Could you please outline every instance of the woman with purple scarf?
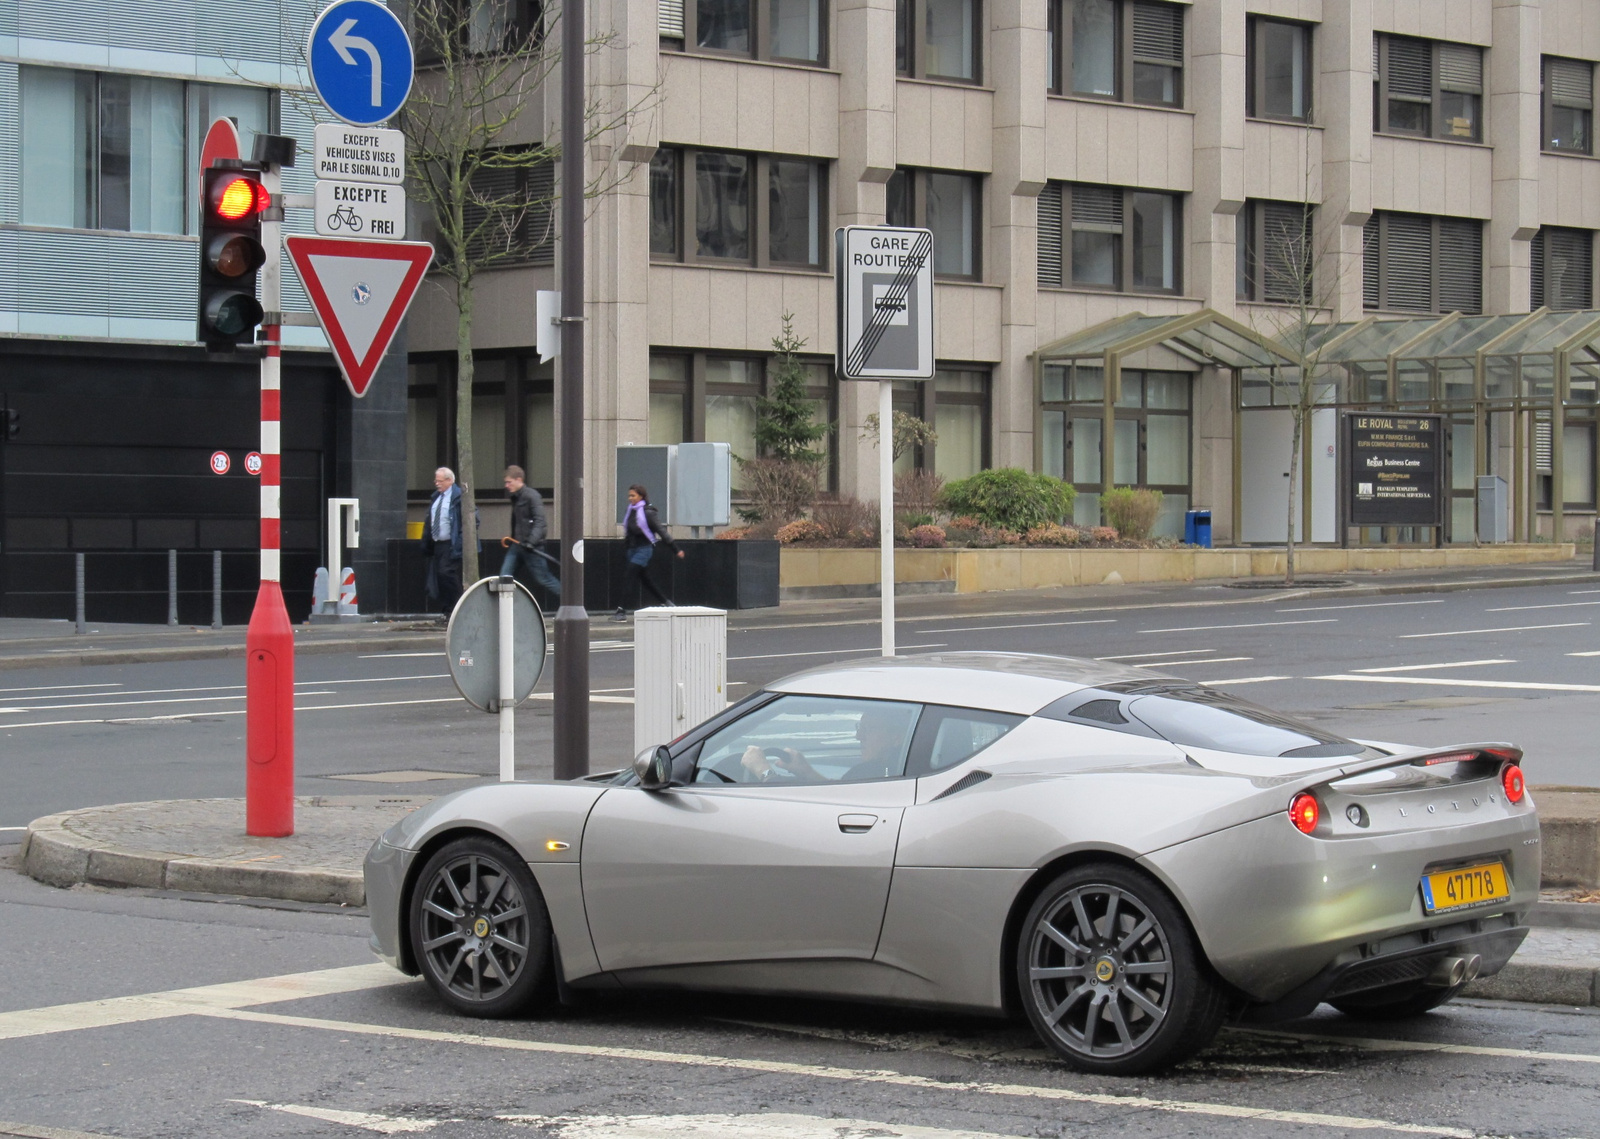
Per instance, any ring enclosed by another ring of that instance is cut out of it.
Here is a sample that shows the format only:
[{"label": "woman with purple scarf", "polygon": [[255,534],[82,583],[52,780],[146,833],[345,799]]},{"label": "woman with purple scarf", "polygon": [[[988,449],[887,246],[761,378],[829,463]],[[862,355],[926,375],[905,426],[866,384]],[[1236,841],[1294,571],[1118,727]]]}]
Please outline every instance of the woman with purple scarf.
[{"label": "woman with purple scarf", "polygon": [[[636,582],[639,599],[643,601],[643,591],[648,591],[659,605],[667,606],[672,604],[650,578],[648,571],[655,547],[658,542],[681,558],[685,556],[660,523],[656,510],[648,501],[648,492],[642,485],[634,484],[628,490],[628,505],[624,523],[626,565],[622,595],[624,599],[635,595]],[[619,623],[627,619],[627,610],[620,604],[611,619]]]}]

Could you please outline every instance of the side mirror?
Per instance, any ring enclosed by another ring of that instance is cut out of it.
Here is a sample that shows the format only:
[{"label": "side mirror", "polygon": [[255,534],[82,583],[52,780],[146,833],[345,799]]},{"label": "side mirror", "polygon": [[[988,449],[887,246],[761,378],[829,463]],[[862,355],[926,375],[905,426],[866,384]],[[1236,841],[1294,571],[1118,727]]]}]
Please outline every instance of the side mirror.
[{"label": "side mirror", "polygon": [[660,745],[651,752],[643,752],[635,759],[634,770],[643,789],[652,791],[665,789],[671,784],[673,761],[667,745]]}]

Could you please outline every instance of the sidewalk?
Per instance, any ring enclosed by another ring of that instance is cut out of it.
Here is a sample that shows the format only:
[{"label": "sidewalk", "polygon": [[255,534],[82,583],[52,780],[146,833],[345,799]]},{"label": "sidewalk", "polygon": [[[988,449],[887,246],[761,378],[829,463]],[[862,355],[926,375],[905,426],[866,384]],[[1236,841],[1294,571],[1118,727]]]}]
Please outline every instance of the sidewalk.
[{"label": "sidewalk", "polygon": [[[361,864],[376,836],[429,797],[340,796],[297,799],[296,834],[287,840],[245,837],[242,799],[185,800],[127,804],[84,809],[35,820],[23,841],[22,871],[49,885],[68,887],[82,883],[359,906],[365,903]],[[1550,892],[1531,917],[1534,928],[1516,957],[1500,974],[1467,987],[1469,997],[1600,1007],[1600,903],[1552,901],[1574,892]]]},{"label": "sidewalk", "polygon": [[[1105,607],[1268,604],[1308,595],[1350,597],[1388,594],[1600,582],[1586,554],[1565,563],[1342,574],[1339,579],[1352,583],[1346,587],[1288,590],[1262,587],[1263,579],[1079,587],[963,594],[905,594],[895,600],[900,620],[1019,616],[1093,610]],[[0,669],[122,664],[243,657],[246,627],[176,627],[90,622],[86,635],[76,635],[71,620],[0,618]],[[333,625],[295,626],[297,654],[443,650],[444,621],[410,618]],[[729,612],[729,630],[777,629],[815,625],[877,624],[880,600],[867,598],[786,601],[777,607]],[[608,625],[597,613],[591,623],[591,640],[631,639],[631,625]]]}]

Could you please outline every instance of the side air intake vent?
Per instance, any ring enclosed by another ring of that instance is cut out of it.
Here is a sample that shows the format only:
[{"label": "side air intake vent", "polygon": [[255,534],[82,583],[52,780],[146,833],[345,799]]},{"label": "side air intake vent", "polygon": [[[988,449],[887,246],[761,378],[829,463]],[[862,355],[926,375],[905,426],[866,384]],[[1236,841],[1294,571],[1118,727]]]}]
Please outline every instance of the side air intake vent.
[{"label": "side air intake vent", "polygon": [[956,794],[991,778],[991,773],[980,770],[974,770],[959,780],[944,791],[935,797],[935,801]]}]

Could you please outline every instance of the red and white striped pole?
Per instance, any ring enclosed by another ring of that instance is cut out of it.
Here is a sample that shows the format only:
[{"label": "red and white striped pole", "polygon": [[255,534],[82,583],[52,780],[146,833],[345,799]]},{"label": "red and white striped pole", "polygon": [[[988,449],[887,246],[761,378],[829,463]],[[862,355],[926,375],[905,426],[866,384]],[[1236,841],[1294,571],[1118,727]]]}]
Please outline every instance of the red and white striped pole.
[{"label": "red and white striped pole", "polygon": [[280,413],[282,204],[280,171],[276,164],[268,164],[262,172],[262,183],[272,197],[272,206],[263,214],[262,243],[266,259],[260,271],[261,301],[265,314],[260,379],[261,414],[260,447],[262,466],[260,477],[261,546],[259,591],[247,633],[247,743],[246,830],[251,836],[284,837],[294,832],[294,638],[281,591],[280,487],[281,483]]}]

